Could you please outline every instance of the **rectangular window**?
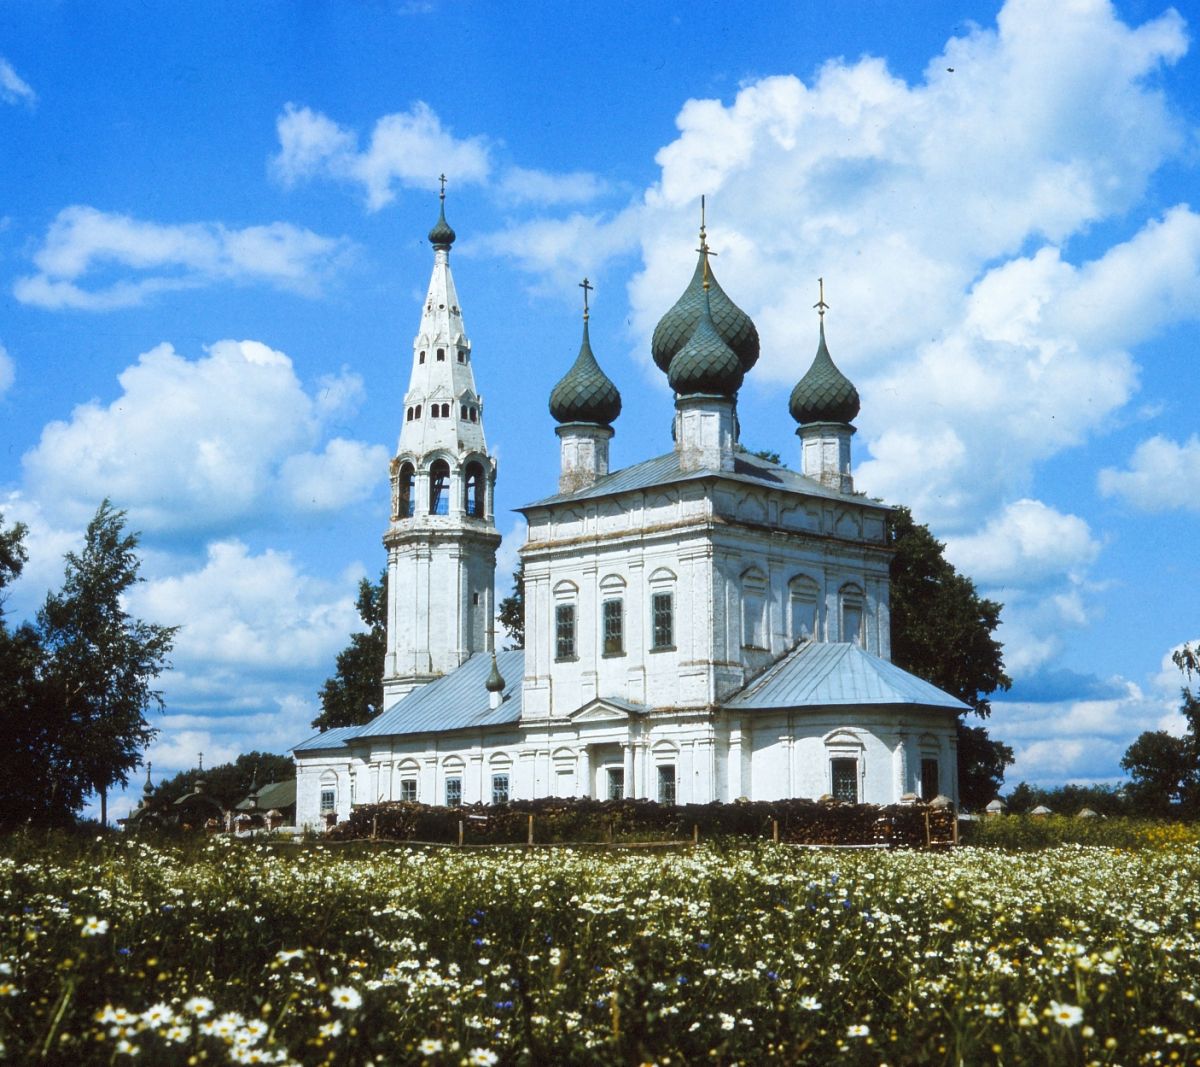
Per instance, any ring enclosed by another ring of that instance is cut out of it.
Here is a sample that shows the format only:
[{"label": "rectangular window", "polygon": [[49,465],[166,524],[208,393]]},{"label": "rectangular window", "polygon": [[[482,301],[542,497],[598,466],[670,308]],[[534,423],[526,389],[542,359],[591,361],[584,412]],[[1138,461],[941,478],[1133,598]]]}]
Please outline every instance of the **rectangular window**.
[{"label": "rectangular window", "polygon": [[445,782],[445,802],[447,807],[459,807],[462,803],[462,781],[461,777],[448,777]]},{"label": "rectangular window", "polygon": [[861,645],[862,615],[862,607],[858,604],[845,603],[843,607],[843,628],[842,641]]},{"label": "rectangular window", "polygon": [[623,601],[619,599],[610,599],[603,602],[603,655],[620,655],[624,653],[623,642]]},{"label": "rectangular window", "polygon": [[320,800],[320,810],[322,814],[334,812],[336,803],[336,796],[334,788],[321,789]]},{"label": "rectangular window", "polygon": [[618,800],[624,797],[624,767],[610,767],[606,769],[607,783],[607,799],[612,800]]},{"label": "rectangular window", "polygon": [[743,645],[758,649],[766,648],[763,620],[765,601],[761,595],[748,593],[743,595]]},{"label": "rectangular window", "polygon": [[406,778],[401,780],[400,785],[400,800],[404,802],[416,802],[417,798],[417,779]]},{"label": "rectangular window", "polygon": [[658,798],[660,804],[676,805],[676,773],[674,764],[660,764],[657,769],[658,779]]},{"label": "rectangular window", "polygon": [[653,594],[652,601],[652,624],[653,640],[652,649],[656,650],[669,649],[674,646],[673,623],[673,598],[671,592]]},{"label": "rectangular window", "polygon": [[933,800],[940,793],[939,766],[937,758],[922,758],[921,763],[921,799],[927,801]]},{"label": "rectangular window", "polygon": [[575,604],[559,604],[556,608],[556,660],[570,660],[576,658],[575,639]]},{"label": "rectangular window", "polygon": [[816,601],[794,596],[791,600],[791,637],[793,641],[803,638],[812,638],[816,630]]},{"label": "rectangular window", "polygon": [[509,778],[508,774],[494,774],[492,777],[492,804],[501,804],[508,803],[509,799]]},{"label": "rectangular window", "polygon": [[353,807],[356,803],[356,790],[357,778],[356,774],[351,773],[350,778],[350,803]]},{"label": "rectangular window", "polygon": [[836,758],[831,760],[831,778],[832,794],[835,799],[852,803],[858,803],[858,760],[851,758]]}]

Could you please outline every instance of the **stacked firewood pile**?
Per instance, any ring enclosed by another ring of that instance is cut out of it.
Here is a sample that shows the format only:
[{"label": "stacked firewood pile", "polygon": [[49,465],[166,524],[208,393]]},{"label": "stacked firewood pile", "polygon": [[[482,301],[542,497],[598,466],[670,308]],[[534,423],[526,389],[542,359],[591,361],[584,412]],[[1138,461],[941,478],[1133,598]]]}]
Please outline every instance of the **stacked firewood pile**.
[{"label": "stacked firewood pile", "polygon": [[594,844],[697,840],[717,838],[768,839],[790,844],[901,847],[923,847],[955,840],[955,809],[918,803],[884,806],[846,804],[826,798],[819,801],[792,799],[783,801],[671,806],[644,800],[601,801],[584,798],[547,798],[539,800],[450,808],[403,802],[355,806],[349,818],[331,829],[328,836],[335,840],[375,839],[466,845],[509,844]]}]

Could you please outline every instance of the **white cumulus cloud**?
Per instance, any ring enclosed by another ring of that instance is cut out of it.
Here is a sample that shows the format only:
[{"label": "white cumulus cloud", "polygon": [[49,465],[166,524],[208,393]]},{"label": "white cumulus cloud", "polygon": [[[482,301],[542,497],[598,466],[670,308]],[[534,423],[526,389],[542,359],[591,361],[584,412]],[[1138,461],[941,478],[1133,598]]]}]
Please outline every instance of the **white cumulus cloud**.
[{"label": "white cumulus cloud", "polygon": [[[348,241],[325,237],[282,221],[235,230],[218,223],[159,224],[82,205],[74,205],[60,210],[33,258],[39,272],[17,279],[13,292],[21,302],[50,309],[104,310],[141,305],[155,293],[206,286],[220,282],[261,283],[311,296],[319,291],[321,283],[351,250]],[[106,280],[90,286],[85,283],[89,275],[101,274]]]},{"label": "white cumulus cloud", "polygon": [[84,523],[104,495],[129,512],[131,527],[149,532],[222,530],[254,517],[325,512],[365,499],[386,479],[387,450],[382,446],[336,438],[325,441],[328,424],[354,410],[362,395],[361,379],[347,371],[319,382],[313,392],[306,391],[287,356],[257,341],[223,341],[210,346],[203,357],[191,361],[164,343],[147,352],[119,376],[121,394],[107,405],[94,400],[76,407],[69,420],[48,423],[38,444],[23,457],[27,494],[69,522]]},{"label": "white cumulus cloud", "polygon": [[1160,512],[1175,509],[1200,510],[1200,437],[1194,434],[1182,443],[1157,435],[1140,443],[1134,451],[1126,469],[1106,468],[1098,473],[1099,490],[1103,495],[1120,497],[1135,508],[1150,512]]},{"label": "white cumulus cloud", "polygon": [[13,104],[24,103],[32,106],[36,101],[37,97],[34,91],[20,76],[7,59],[0,57],[0,100],[7,104]]},{"label": "white cumulus cloud", "polygon": [[457,137],[425,102],[416,101],[408,111],[387,114],[377,120],[366,147],[360,147],[358,134],[319,112],[289,102],[276,121],[279,149],[269,167],[281,183],[289,187],[305,180],[321,177],[361,186],[369,209],[376,212],[395,200],[397,188],[433,189],[440,173],[448,174],[456,184],[487,184],[505,202],[513,204],[536,202],[545,205],[588,202],[604,194],[608,187],[598,176],[582,171],[559,173],[498,163],[494,144],[482,136]]}]

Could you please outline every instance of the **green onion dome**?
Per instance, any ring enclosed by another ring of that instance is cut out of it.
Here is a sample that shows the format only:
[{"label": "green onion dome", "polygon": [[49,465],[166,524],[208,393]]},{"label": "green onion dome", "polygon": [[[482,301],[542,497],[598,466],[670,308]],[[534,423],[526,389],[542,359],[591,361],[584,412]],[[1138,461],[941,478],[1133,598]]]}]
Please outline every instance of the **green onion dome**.
[{"label": "green onion dome", "polygon": [[434,248],[448,250],[456,238],[456,233],[446,221],[444,210],[444,195],[440,201],[439,218],[437,222],[429,232],[428,238]]},{"label": "green onion dome", "polygon": [[591,349],[587,319],[584,319],[581,348],[575,362],[565,376],[557,383],[550,394],[549,409],[552,416],[559,423],[581,422],[609,426],[621,412],[621,397],[616,387],[599,366]]},{"label": "green onion dome", "polygon": [[789,403],[789,412],[798,423],[831,422],[848,424],[856,417],[860,409],[860,400],[856,388],[835,365],[828,351],[822,321],[818,350],[811,366],[792,391]]},{"label": "green onion dome", "polygon": [[[659,321],[652,338],[652,355],[657,367],[668,373],[672,361],[693,334],[701,318],[704,300],[704,256],[702,252],[690,284],[675,304]],[[716,281],[710,263],[708,271],[710,314],[715,329],[725,343],[733,350],[744,372],[749,371],[758,360],[760,349],[758,333],[750,317],[732,302]]]},{"label": "green onion dome", "polygon": [[691,335],[671,361],[668,370],[668,381],[677,395],[713,394],[733,397],[743,382],[745,369],[736,353],[719,332],[712,318],[708,293],[702,289],[700,318]]},{"label": "green onion dome", "polygon": [[489,692],[502,692],[506,686],[506,682],[500,673],[495,653],[493,652],[490,672],[485,682],[485,689]]}]

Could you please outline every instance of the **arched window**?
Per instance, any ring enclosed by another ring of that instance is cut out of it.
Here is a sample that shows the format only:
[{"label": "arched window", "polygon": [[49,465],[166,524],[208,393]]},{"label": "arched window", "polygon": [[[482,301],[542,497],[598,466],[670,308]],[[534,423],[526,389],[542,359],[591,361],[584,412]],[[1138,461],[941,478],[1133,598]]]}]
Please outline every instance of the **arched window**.
[{"label": "arched window", "polygon": [[466,358],[466,354],[465,350],[460,349],[457,353],[459,363],[465,363]]},{"label": "arched window", "polygon": [[767,645],[765,617],[766,609],[767,579],[762,571],[756,568],[750,568],[742,576],[743,646],[758,649],[765,649]]},{"label": "arched window", "polygon": [[425,364],[426,353],[423,349],[419,354],[419,364]]},{"label": "arched window", "polygon": [[418,404],[415,409],[415,418],[420,420],[422,413],[422,405]]},{"label": "arched window", "polygon": [[818,587],[814,579],[801,575],[793,578],[789,583],[790,638],[793,643],[806,639],[811,640],[816,638],[818,617]]},{"label": "arched window", "polygon": [[846,583],[839,591],[841,618],[840,641],[863,645],[863,626],[865,599],[861,588],[853,583]]},{"label": "arched window", "polygon": [[445,350],[440,347],[437,351],[437,361],[441,362],[445,360]]},{"label": "arched window", "polygon": [[468,417],[466,404],[461,406],[460,418],[465,421]]},{"label": "arched window", "polygon": [[450,418],[450,404],[445,402],[442,406],[442,417],[446,418]]},{"label": "arched window", "polygon": [[429,501],[429,513],[435,515],[448,515],[448,501],[449,467],[446,461],[439,459],[431,465],[429,473],[430,496]]},{"label": "arched window", "polygon": [[400,469],[398,477],[398,499],[397,512],[399,518],[411,517],[414,512],[414,481],[415,473],[412,463],[404,463]]},{"label": "arched window", "polygon": [[464,511],[468,516],[480,518],[484,517],[485,509],[484,474],[482,466],[477,462],[473,461],[466,466],[464,485]]},{"label": "arched window", "polygon": [[471,422],[477,422],[478,418],[477,410],[474,406],[469,409],[469,416]]}]

